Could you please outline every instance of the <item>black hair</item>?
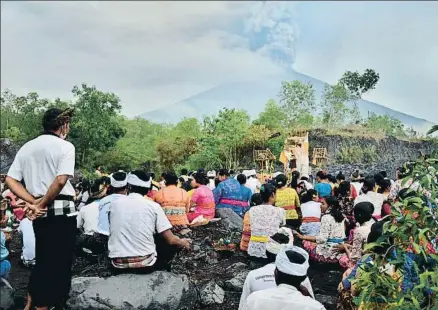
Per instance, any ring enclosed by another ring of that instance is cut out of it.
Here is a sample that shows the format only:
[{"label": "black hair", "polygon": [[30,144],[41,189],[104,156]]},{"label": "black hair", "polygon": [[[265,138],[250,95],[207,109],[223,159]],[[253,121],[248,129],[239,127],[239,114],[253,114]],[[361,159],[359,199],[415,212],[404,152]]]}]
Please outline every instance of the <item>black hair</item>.
[{"label": "black hair", "polygon": [[385,171],[381,171],[378,173],[384,177],[382,178],[387,178],[387,172]]},{"label": "black hair", "polygon": [[334,217],[335,221],[339,223],[343,221],[344,219],[344,215],[342,214],[338,199],[336,197],[332,196],[329,196],[325,198],[325,200],[329,208],[329,214]]},{"label": "black hair", "polygon": [[191,184],[191,180],[187,180],[189,181],[186,181],[181,184],[181,188],[188,192],[193,189],[192,185]]},{"label": "black hair", "polygon": [[84,192],[89,190],[90,188],[90,184],[89,180],[85,179],[82,182],[82,189]]},{"label": "black hair", "polygon": [[307,181],[309,181],[309,178],[306,176],[301,176],[300,180]]},{"label": "black hair", "polygon": [[226,177],[230,176],[230,172],[226,169],[220,169],[218,175],[221,176],[228,176]]},{"label": "black hair", "polygon": [[181,175],[187,175],[188,171],[188,170],[184,168],[182,169],[181,170]]},{"label": "black hair", "polygon": [[349,197],[350,195],[351,190],[351,186],[350,182],[346,181],[342,181],[339,185],[339,186],[334,189],[334,192],[335,196]]},{"label": "black hair", "polygon": [[193,177],[197,183],[202,185],[206,185],[210,182],[209,181],[205,173],[203,172],[199,172],[199,171],[193,175]]},{"label": "black hair", "polygon": [[254,193],[251,197],[251,201],[250,205],[253,206],[255,206],[263,204],[263,200],[260,194],[261,193]]},{"label": "black hair", "polygon": [[[281,233],[277,233],[269,238],[279,243],[280,244],[288,244],[289,242],[289,237],[286,235]],[[266,252],[266,253],[269,263],[274,263],[276,258],[276,254],[271,253],[267,251]]]},{"label": "black hair", "polygon": [[102,183],[102,184],[106,185],[110,185],[111,184],[111,180],[110,177],[106,176],[101,177],[100,179]]},{"label": "black hair", "polygon": [[154,180],[156,176],[154,172],[150,172],[149,174],[152,180]]},{"label": "black hair", "polygon": [[229,175],[234,175],[235,173],[235,171],[234,170],[230,170],[229,173]]},{"label": "black hair", "polygon": [[336,177],[331,174],[329,174],[328,173],[327,178],[329,181],[329,182],[334,183],[336,183],[337,182]]},{"label": "black hair", "polygon": [[99,198],[91,198],[92,194],[99,193],[101,189],[101,186],[104,185],[103,178],[98,178],[100,179],[96,179],[90,187],[90,196],[88,200],[87,199],[87,204],[89,204],[93,202]]},{"label": "black hair", "polygon": [[[130,194],[131,193],[136,193],[141,195],[144,196],[149,192],[150,188],[147,188],[139,186],[132,185],[128,184]],[[150,175],[145,172],[141,170],[136,170],[130,173],[136,176],[141,180],[145,182],[148,182],[150,179]]]},{"label": "black hair", "polygon": [[287,179],[286,175],[282,174],[280,174],[275,177],[275,183],[277,188],[281,188],[287,185]]},{"label": "black hair", "polygon": [[345,175],[340,171],[336,176],[336,180],[339,181],[345,181],[346,179]]},{"label": "black hair", "polygon": [[[381,220],[374,223],[371,227],[370,233],[368,235],[367,240],[367,244],[377,242],[383,235],[384,237],[384,224],[391,219],[390,217],[386,217]],[[393,238],[389,236],[388,237],[386,241],[379,242],[381,244],[372,248],[372,251],[377,254],[385,254],[393,242]]]},{"label": "black hair", "polygon": [[181,184],[185,182],[185,179],[183,177],[179,177],[178,180]]},{"label": "black hair", "polygon": [[42,125],[45,132],[57,131],[60,127],[69,122],[70,113],[68,113],[63,116],[62,115],[67,111],[56,108],[50,108],[44,113],[42,121]]},{"label": "black hair", "polygon": [[177,175],[173,172],[167,172],[164,177],[166,185],[166,186],[173,185],[177,185],[178,183],[178,179]]},{"label": "black hair", "polygon": [[390,189],[392,184],[391,185],[391,181],[388,179],[383,179],[380,183],[379,193],[384,193],[385,191]]},{"label": "black hair", "polygon": [[[307,275],[301,276],[295,276],[283,273],[277,269],[276,270],[275,277],[277,285],[284,284],[290,285],[293,286],[298,289],[303,281],[306,279]],[[290,262],[296,264],[304,264],[306,260],[304,256],[299,253],[289,250],[290,251],[286,251],[286,254],[289,259]]]},{"label": "black hair", "polygon": [[267,183],[263,184],[260,189],[260,194],[263,201],[263,203],[269,202],[269,200],[272,195],[276,193],[276,188],[274,185]]},{"label": "black hair", "polygon": [[384,176],[380,173],[378,173],[374,175],[374,179],[376,184],[380,186],[382,181],[384,180]]},{"label": "black hair", "polygon": [[327,174],[323,171],[319,171],[318,173],[317,171],[316,177],[320,178],[321,179],[327,179]]},{"label": "black hair", "polygon": [[292,172],[292,178],[290,186],[294,189],[296,189],[298,185],[298,181],[300,178],[300,172],[296,170]]},{"label": "black hair", "polygon": [[244,185],[246,183],[247,179],[245,175],[244,174],[240,174],[238,175],[237,176],[237,181],[242,185]]},{"label": "black hair", "polygon": [[362,224],[370,220],[371,220],[372,216],[374,212],[374,206],[372,203],[368,202],[360,202],[354,206],[354,211],[353,209],[355,220],[361,224]]},{"label": "black hair", "polygon": [[317,191],[313,189],[309,189],[301,195],[301,203],[303,203],[303,204],[307,202],[313,201],[313,197],[318,195]]},{"label": "black hair", "polygon": [[375,178],[372,176],[369,176],[365,177],[362,188],[362,192],[365,194],[373,190],[376,184],[375,182]]},{"label": "black hair", "polygon": [[215,187],[217,187],[221,182],[218,178],[215,178]]}]

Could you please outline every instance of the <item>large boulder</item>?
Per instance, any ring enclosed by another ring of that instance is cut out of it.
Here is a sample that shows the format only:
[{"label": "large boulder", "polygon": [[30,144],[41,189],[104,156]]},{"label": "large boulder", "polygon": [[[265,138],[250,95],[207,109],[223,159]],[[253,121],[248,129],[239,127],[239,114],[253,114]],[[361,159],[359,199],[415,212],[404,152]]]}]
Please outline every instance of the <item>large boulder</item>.
[{"label": "large boulder", "polygon": [[126,274],[115,276],[108,278],[75,278],[72,282],[71,296],[67,304],[70,309],[99,309],[103,310],[116,309],[124,310],[145,309],[167,310],[191,308],[197,301],[197,294],[195,289],[191,287],[188,278],[184,275],[178,275],[166,272],[156,272],[149,274]]},{"label": "large boulder", "polygon": [[244,284],[249,271],[241,271],[233,278],[227,281],[225,281],[224,285],[225,289],[229,290],[230,291],[241,292],[243,289]]},{"label": "large boulder", "polygon": [[216,216],[222,218],[221,222],[224,226],[226,229],[241,232],[243,229],[243,219],[238,215],[231,209],[227,208],[223,208],[221,209],[217,209],[216,212]]},{"label": "large boulder", "polygon": [[5,279],[1,278],[0,279],[0,309],[3,310],[13,309],[14,307],[14,295],[15,291],[14,290],[9,283]]}]

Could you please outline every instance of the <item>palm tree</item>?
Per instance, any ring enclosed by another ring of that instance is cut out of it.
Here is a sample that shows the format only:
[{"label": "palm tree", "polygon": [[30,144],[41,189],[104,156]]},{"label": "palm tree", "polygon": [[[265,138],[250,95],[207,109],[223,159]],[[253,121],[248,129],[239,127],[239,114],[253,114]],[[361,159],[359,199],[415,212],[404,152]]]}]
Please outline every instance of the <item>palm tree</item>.
[{"label": "palm tree", "polygon": [[432,126],[432,127],[427,133],[427,135],[429,135],[433,133],[438,131],[438,125],[436,125]]}]

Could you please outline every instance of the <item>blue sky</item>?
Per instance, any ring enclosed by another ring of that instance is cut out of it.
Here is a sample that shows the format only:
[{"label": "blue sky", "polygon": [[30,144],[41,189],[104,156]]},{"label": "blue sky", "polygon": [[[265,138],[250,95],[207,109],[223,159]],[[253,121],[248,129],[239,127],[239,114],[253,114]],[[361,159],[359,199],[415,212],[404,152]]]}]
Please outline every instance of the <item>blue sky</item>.
[{"label": "blue sky", "polygon": [[364,98],[406,113],[438,122],[438,104],[435,93],[438,79],[438,2],[254,2],[151,2],[2,2],[1,21],[1,89],[8,88],[19,95],[33,90],[48,98],[59,97],[69,99],[72,86],[83,82],[94,84],[99,88],[117,93],[122,98],[124,114],[132,116],[176,102],[221,83],[249,79],[262,75],[276,74],[293,69],[332,84],[347,70],[361,70],[372,68],[380,73],[381,79],[376,89]]}]

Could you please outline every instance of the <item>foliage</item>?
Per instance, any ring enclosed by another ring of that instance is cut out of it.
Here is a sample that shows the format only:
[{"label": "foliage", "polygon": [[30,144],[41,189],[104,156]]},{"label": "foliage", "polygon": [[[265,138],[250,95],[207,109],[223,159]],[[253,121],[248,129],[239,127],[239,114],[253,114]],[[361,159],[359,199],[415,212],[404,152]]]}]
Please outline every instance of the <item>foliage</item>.
[{"label": "foliage", "polygon": [[97,90],[95,86],[88,86],[82,83],[81,87],[75,86],[72,91],[76,99],[72,106],[76,109],[72,124],[72,129],[70,134],[72,141],[75,145],[78,158],[78,162],[84,165],[89,154],[104,151],[116,145],[117,140],[123,136],[125,131],[121,124],[120,114],[121,108],[120,100],[114,93],[107,93]]},{"label": "foliage", "polygon": [[342,164],[356,164],[360,162],[363,163],[374,163],[377,159],[377,149],[373,146],[369,148],[363,148],[359,146],[351,146],[349,147],[341,147],[337,156],[337,161]]},{"label": "foliage", "polygon": [[369,130],[376,132],[380,131],[385,133],[386,135],[397,136],[406,136],[405,129],[403,123],[399,120],[391,116],[387,115],[376,115],[375,113],[371,113],[366,122],[365,125]]},{"label": "foliage", "polygon": [[333,85],[326,85],[324,91],[322,101],[322,116],[324,124],[330,127],[333,127],[341,125],[345,123],[345,121],[351,119],[352,113],[358,114],[357,109],[350,109],[347,104],[347,103],[351,98],[349,91],[341,84],[340,83]]},{"label": "foliage", "polygon": [[378,73],[377,73],[372,69],[366,69],[362,75],[358,72],[353,72],[349,71],[345,72],[340,80],[340,84],[346,87],[357,99],[362,97],[362,95],[370,90],[374,89],[380,77]]},{"label": "foliage", "polygon": [[283,129],[286,123],[286,116],[284,112],[276,102],[271,98],[266,104],[264,110],[260,113],[258,119],[254,120],[254,124],[259,125],[263,125],[270,130],[274,131],[278,131]]},{"label": "foliage", "polygon": [[300,125],[308,126],[313,124],[313,113],[316,107],[315,98],[315,91],[311,83],[305,84],[297,80],[294,81],[290,82],[283,81],[279,95],[281,108],[286,116],[286,123],[288,127]]},{"label": "foliage", "polygon": [[433,133],[438,131],[438,125],[434,125],[427,133],[427,135],[431,135]]},{"label": "foliage", "polygon": [[[403,181],[407,182],[409,178],[413,180],[413,184],[419,184],[414,196],[396,203],[393,207],[390,221],[385,224],[383,236],[375,243],[366,245],[366,250],[371,250],[377,246],[389,248],[384,255],[379,255],[372,252],[368,254],[374,263],[361,267],[358,278],[354,284],[361,290],[357,303],[366,306],[377,302],[382,309],[384,303],[391,309],[435,309],[438,305],[436,295],[438,291],[438,257],[437,253],[438,231],[437,193],[438,185],[438,155],[436,151],[430,159],[422,159],[416,162],[411,175]],[[382,267],[388,263],[395,267],[396,273],[391,275],[382,271]],[[403,280],[408,277],[412,280],[404,283]],[[400,288],[400,284],[403,282],[405,290]],[[408,266],[412,266],[409,272]]]}]

